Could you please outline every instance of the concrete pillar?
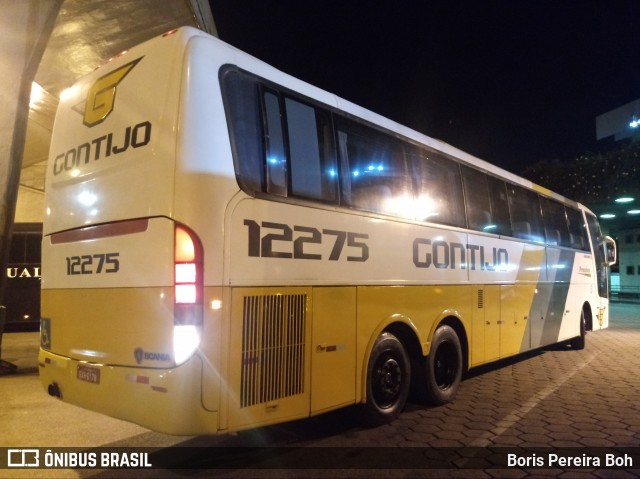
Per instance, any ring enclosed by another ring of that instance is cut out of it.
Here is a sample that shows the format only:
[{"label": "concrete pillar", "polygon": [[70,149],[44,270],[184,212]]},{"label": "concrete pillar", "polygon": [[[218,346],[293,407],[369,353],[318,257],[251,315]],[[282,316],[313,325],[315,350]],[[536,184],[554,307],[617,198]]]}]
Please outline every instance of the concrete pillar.
[{"label": "concrete pillar", "polygon": [[63,0],[0,0],[0,30],[3,34],[3,40],[0,44],[0,305],[3,302],[9,249],[8,239],[10,235],[14,217],[27,124],[31,86]]},{"label": "concrete pillar", "polygon": [[197,25],[201,29],[214,36],[218,37],[217,29],[215,25],[214,20],[208,0],[188,0],[195,17]]}]

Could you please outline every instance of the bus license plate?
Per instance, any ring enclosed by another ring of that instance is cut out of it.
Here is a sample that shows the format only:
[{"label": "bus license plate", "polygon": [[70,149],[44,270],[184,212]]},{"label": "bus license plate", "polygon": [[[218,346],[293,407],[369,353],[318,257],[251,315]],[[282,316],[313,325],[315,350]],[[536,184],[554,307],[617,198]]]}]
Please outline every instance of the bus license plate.
[{"label": "bus license plate", "polygon": [[79,365],[77,371],[77,379],[91,383],[96,384],[100,384],[100,370],[94,367],[83,365]]}]

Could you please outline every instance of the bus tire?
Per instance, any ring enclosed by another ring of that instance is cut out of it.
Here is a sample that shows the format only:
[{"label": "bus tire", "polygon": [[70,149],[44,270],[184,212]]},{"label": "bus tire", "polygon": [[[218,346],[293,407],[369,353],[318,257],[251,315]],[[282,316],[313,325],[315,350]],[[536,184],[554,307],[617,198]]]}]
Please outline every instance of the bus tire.
[{"label": "bus tire", "polygon": [[403,345],[392,333],[384,332],[377,338],[370,355],[367,368],[366,402],[362,406],[362,421],[369,426],[379,426],[393,421],[402,411],[406,403],[410,387],[410,381],[411,375],[409,358]]},{"label": "bus tire", "polygon": [[580,336],[575,337],[570,340],[569,343],[572,349],[577,350],[583,350],[586,345],[586,318],[584,308],[581,312],[580,321]]},{"label": "bus tire", "polygon": [[426,375],[425,394],[427,403],[436,406],[443,405],[453,400],[462,377],[463,365],[463,358],[460,340],[455,331],[450,326],[444,325],[437,328],[432,339],[430,354],[425,359],[425,371]]}]

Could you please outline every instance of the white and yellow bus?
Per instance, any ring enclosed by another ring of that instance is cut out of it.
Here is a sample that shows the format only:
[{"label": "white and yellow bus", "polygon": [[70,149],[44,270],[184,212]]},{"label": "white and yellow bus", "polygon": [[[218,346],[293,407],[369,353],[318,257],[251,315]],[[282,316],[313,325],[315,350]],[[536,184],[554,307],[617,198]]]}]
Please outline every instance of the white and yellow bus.
[{"label": "white and yellow bus", "polygon": [[181,28],[137,46],[111,60],[64,93],[56,118],[47,175],[43,251],[40,377],[47,392],[65,401],[170,434],[222,433],[306,417],[357,403],[372,425],[391,421],[402,411],[411,389],[434,405],[452,401],[465,369],[561,341],[582,349],[586,332],[608,327],[607,265],[615,256],[610,240],[602,236],[595,216],[586,208],[450,146],[416,132],[287,75],[197,29]]}]

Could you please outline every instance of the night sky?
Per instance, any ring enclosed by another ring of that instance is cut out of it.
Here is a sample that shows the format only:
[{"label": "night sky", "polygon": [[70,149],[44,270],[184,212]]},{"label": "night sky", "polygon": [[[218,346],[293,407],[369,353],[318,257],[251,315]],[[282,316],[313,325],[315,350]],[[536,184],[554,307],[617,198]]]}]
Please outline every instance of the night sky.
[{"label": "night sky", "polygon": [[640,97],[640,0],[564,0],[560,1],[474,0],[406,1],[210,0],[213,15],[221,39],[292,75],[331,92],[382,115],[518,174],[529,164],[541,160],[573,160],[577,155],[607,147],[595,141],[595,117]]}]

